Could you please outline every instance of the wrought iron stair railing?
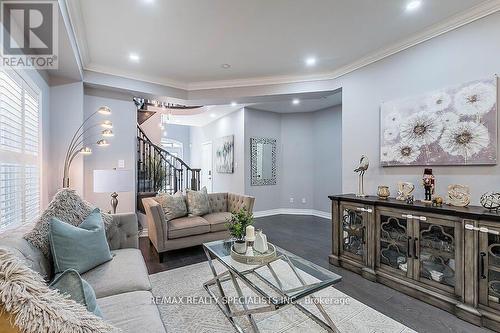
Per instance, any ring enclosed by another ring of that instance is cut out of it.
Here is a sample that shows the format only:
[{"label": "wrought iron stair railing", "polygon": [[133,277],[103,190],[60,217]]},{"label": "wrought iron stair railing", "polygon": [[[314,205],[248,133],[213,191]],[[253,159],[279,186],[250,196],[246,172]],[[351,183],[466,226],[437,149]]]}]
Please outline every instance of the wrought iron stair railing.
[{"label": "wrought iron stair railing", "polygon": [[180,190],[182,191],[186,189],[199,190],[200,186],[200,177],[201,169],[194,169],[190,167],[181,159],[153,143],[139,126],[137,126],[137,177],[138,207],[141,211],[142,204],[141,199],[148,196],[153,196],[159,193],[166,193],[173,194]]}]

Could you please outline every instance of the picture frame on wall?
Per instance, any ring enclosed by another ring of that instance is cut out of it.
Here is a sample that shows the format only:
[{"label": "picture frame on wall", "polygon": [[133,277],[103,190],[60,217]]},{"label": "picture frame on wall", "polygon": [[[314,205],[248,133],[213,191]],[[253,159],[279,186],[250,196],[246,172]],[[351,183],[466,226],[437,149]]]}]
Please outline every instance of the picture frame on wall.
[{"label": "picture frame on wall", "polygon": [[400,99],[383,103],[380,110],[380,162],[382,167],[399,166],[444,166],[493,165],[497,165],[498,129],[498,77],[477,80],[414,97]]},{"label": "picture frame on wall", "polygon": [[234,135],[228,135],[230,136],[225,136],[217,139],[216,142],[215,152],[216,158],[216,171],[219,173],[227,173],[231,174],[234,173]]}]

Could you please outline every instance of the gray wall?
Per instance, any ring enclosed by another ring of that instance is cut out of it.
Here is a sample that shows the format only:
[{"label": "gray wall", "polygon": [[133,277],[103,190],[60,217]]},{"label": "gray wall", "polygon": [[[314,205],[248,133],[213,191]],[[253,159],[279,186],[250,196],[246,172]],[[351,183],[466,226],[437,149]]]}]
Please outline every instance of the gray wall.
[{"label": "gray wall", "polygon": [[[100,147],[92,146],[93,153],[84,158],[84,193],[85,199],[107,212],[110,208],[110,193],[93,193],[93,170],[98,169],[110,169],[118,167],[118,160],[125,160],[125,169],[132,170],[134,180],[135,176],[136,165],[135,161],[136,145],[136,107],[129,96],[121,96],[93,89],[85,89],[84,102],[84,115],[89,115],[95,111],[101,106],[106,105],[112,109],[112,114],[109,116],[98,116],[95,120],[110,119],[113,123],[113,127],[114,137],[106,139],[111,143],[108,147]],[[130,212],[135,211],[135,180],[133,183],[134,187],[133,191],[125,193],[119,193],[119,198],[118,212]],[[95,139],[90,142],[97,141]]]},{"label": "gray wall", "polygon": [[[48,188],[48,192],[50,197],[54,196],[58,189],[62,188],[62,184],[65,156],[70,142],[75,132],[82,123],[84,118],[83,107],[83,100],[84,90],[82,82],[73,83],[56,86],[50,88],[50,124],[51,130],[49,138],[50,146],[50,157],[52,162],[50,165],[50,184]],[[84,168],[84,157],[78,155],[72,163],[70,171],[70,186],[77,191],[80,195],[84,195],[84,186],[83,182]]]},{"label": "gray wall", "polygon": [[[299,209],[313,209],[325,212],[330,212],[330,203],[327,195],[341,191],[341,131],[342,107],[339,106],[315,112],[286,114],[260,111],[249,108],[245,109],[245,159],[247,173],[245,179],[245,185],[246,193],[256,197],[255,211],[260,211],[284,208]],[[268,186],[252,186],[250,179],[250,141],[251,137],[264,137],[277,139],[278,145],[277,168],[277,184]],[[303,197],[307,202],[302,202]],[[292,204],[290,198],[294,199]]]},{"label": "gray wall", "polygon": [[[190,132],[191,142],[191,164],[193,168],[201,168],[202,164],[201,158],[202,156],[202,144],[208,142],[213,142],[213,154],[212,154],[214,166],[213,171],[213,192],[227,192],[244,193],[245,189],[244,131],[244,110],[240,109],[213,122],[203,127],[192,127]],[[234,135],[234,174],[217,173],[215,166],[216,158],[215,159],[216,139],[228,135]]]},{"label": "gray wall", "polygon": [[342,189],[342,106],[337,106],[332,108],[315,112],[313,120],[313,147],[314,165],[313,172],[314,176],[313,209],[326,212],[331,212],[331,203],[327,196],[333,193],[340,193]]}]

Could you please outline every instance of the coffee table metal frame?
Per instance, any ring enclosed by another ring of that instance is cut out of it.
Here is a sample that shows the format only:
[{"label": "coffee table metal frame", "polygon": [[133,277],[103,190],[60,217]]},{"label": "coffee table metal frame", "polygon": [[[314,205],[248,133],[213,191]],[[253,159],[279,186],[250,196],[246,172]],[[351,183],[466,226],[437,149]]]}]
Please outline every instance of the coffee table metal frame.
[{"label": "coffee table metal frame", "polygon": [[[276,311],[279,309],[290,306],[294,306],[325,329],[328,332],[339,332],[332,320],[319,301],[313,294],[340,281],[341,277],[336,280],[332,279],[329,283],[317,283],[308,285],[300,275],[292,261],[289,258],[286,251],[278,248],[280,254],[271,261],[265,264],[255,266],[247,270],[239,271],[229,265],[210,249],[209,245],[216,242],[203,244],[203,248],[207,257],[209,265],[214,277],[202,285],[208,293],[216,302],[218,306],[234,327],[240,333],[244,333],[243,328],[233,318],[246,316],[249,321],[252,328],[255,333],[260,332],[253,316],[255,314]],[[210,289],[210,287],[216,285],[222,298],[227,298],[221,283],[231,281],[240,299],[244,297],[238,280],[240,280],[254,292],[268,301],[267,305],[256,308],[249,309],[247,304],[242,303],[243,310],[236,311],[232,311],[227,303],[220,300]],[[284,290],[283,284],[278,275],[271,265],[274,261],[282,260],[286,262],[302,285],[302,287],[286,290]],[[246,277],[251,273],[282,297],[278,300],[270,296]],[[323,320],[309,311],[297,301],[306,297],[310,297],[312,301],[318,309],[322,316]],[[278,286],[276,286],[262,276],[257,271],[258,269],[267,266]],[[218,274],[214,266],[213,259],[215,259],[223,265],[226,270]],[[286,294],[288,292],[296,292],[302,290],[307,291],[296,297],[291,297]],[[316,267],[316,265],[309,263],[310,267]]]}]

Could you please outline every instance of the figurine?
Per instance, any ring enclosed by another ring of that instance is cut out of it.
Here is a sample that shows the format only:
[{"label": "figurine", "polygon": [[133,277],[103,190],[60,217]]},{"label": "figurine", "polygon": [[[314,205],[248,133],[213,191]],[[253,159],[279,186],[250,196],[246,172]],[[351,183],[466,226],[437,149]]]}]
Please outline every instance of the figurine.
[{"label": "figurine", "polygon": [[267,236],[264,234],[263,233],[261,229],[257,229],[256,236],[255,234],[255,239],[253,247],[254,250],[260,253],[266,253],[268,250]]},{"label": "figurine", "polygon": [[446,204],[459,207],[465,207],[469,205],[471,200],[470,190],[468,186],[458,184],[448,185],[448,190]]},{"label": "figurine", "polygon": [[439,196],[435,196],[432,200],[432,206],[437,207],[442,207],[443,203],[443,198]]},{"label": "figurine", "polygon": [[362,155],[360,159],[359,165],[354,171],[354,172],[359,173],[358,180],[358,193],[355,195],[358,197],[367,197],[364,193],[364,175],[367,170],[369,166],[369,162],[368,158],[364,155]]},{"label": "figurine", "polygon": [[425,191],[425,197],[424,201],[428,203],[432,203],[432,195],[434,194],[435,186],[435,178],[433,174],[432,173],[432,169],[428,168],[427,167],[424,171],[423,180],[423,184]]},{"label": "figurine", "polygon": [[400,201],[406,201],[412,194],[415,188],[415,187],[412,183],[406,182],[399,182],[398,185],[398,190],[396,199]]}]

